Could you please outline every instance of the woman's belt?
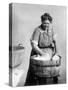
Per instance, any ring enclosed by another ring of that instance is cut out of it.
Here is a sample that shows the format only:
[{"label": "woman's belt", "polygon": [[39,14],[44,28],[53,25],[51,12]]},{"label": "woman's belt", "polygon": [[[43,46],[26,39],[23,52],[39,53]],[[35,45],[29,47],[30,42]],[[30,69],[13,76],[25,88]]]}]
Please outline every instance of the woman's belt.
[{"label": "woman's belt", "polygon": [[38,47],[43,49],[44,48],[53,48],[51,49],[55,48],[51,46],[53,45],[48,45],[50,46],[40,47],[40,46]]}]

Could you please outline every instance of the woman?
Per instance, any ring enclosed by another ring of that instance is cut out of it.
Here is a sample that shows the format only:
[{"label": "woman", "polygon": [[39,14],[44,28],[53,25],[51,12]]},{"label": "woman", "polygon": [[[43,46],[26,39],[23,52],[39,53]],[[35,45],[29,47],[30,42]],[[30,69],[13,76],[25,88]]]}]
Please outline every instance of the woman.
[{"label": "woman", "polygon": [[[34,31],[30,41],[31,41],[32,48],[31,55],[30,57],[36,55],[37,57],[37,55],[41,56],[45,56],[47,52],[49,54],[52,59],[53,57],[57,52],[56,45],[54,38],[54,34],[52,24],[52,16],[51,18],[50,14],[46,13],[43,13],[45,14],[41,16],[41,20],[42,24],[35,29],[35,31]],[[40,77],[36,78],[36,77],[33,73],[33,71],[31,67],[31,61],[30,59],[30,63],[28,72],[26,81],[25,85],[36,85],[37,84],[37,80],[40,80],[42,83],[39,82],[39,84],[40,84],[46,83],[46,79],[45,81],[43,77],[41,78],[42,77],[38,78]],[[57,78],[56,79],[57,81]]]}]

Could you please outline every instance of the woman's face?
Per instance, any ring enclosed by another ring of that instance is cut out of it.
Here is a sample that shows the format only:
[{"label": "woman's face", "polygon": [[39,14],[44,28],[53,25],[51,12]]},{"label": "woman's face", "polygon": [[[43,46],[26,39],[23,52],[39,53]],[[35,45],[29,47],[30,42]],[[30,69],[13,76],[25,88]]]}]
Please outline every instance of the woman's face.
[{"label": "woman's face", "polygon": [[49,20],[44,20],[43,22],[42,20],[42,24],[44,28],[49,28],[50,22]]}]

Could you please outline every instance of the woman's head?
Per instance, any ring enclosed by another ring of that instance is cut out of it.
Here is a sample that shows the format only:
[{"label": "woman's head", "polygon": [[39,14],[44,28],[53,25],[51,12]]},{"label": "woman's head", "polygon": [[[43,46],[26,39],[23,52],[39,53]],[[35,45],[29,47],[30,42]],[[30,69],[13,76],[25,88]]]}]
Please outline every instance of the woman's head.
[{"label": "woman's head", "polygon": [[43,13],[45,14],[41,16],[41,21],[44,28],[49,27],[49,26],[52,22],[52,16],[51,18],[50,14],[46,13]]},{"label": "woman's head", "polygon": [[41,20],[42,22],[46,20],[49,20],[50,23],[52,23],[52,18],[49,13],[43,13],[45,14],[41,16]]}]

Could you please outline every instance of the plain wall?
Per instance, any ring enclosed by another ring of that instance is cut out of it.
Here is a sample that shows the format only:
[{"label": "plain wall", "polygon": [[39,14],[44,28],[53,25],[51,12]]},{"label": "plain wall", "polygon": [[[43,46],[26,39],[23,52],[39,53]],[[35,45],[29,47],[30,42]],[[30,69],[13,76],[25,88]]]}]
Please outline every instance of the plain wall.
[{"label": "plain wall", "polygon": [[21,68],[25,71],[25,75],[23,77],[22,75],[21,86],[23,81],[24,83],[25,81],[28,69],[30,57],[31,47],[30,42],[30,38],[34,30],[37,26],[41,24],[41,21],[40,16],[46,12],[51,14],[50,15],[53,17],[53,28],[55,33],[57,33],[57,37],[56,40],[59,54],[60,53],[62,57],[62,58],[60,70],[61,76],[59,79],[60,79],[60,83],[65,83],[66,79],[66,7],[62,6],[58,6],[42,5],[38,5],[34,4],[36,5],[28,4],[20,4],[14,3],[16,4],[12,4],[12,45],[14,46],[20,44],[18,43],[22,43],[25,48],[24,55],[22,59],[22,64]]}]

